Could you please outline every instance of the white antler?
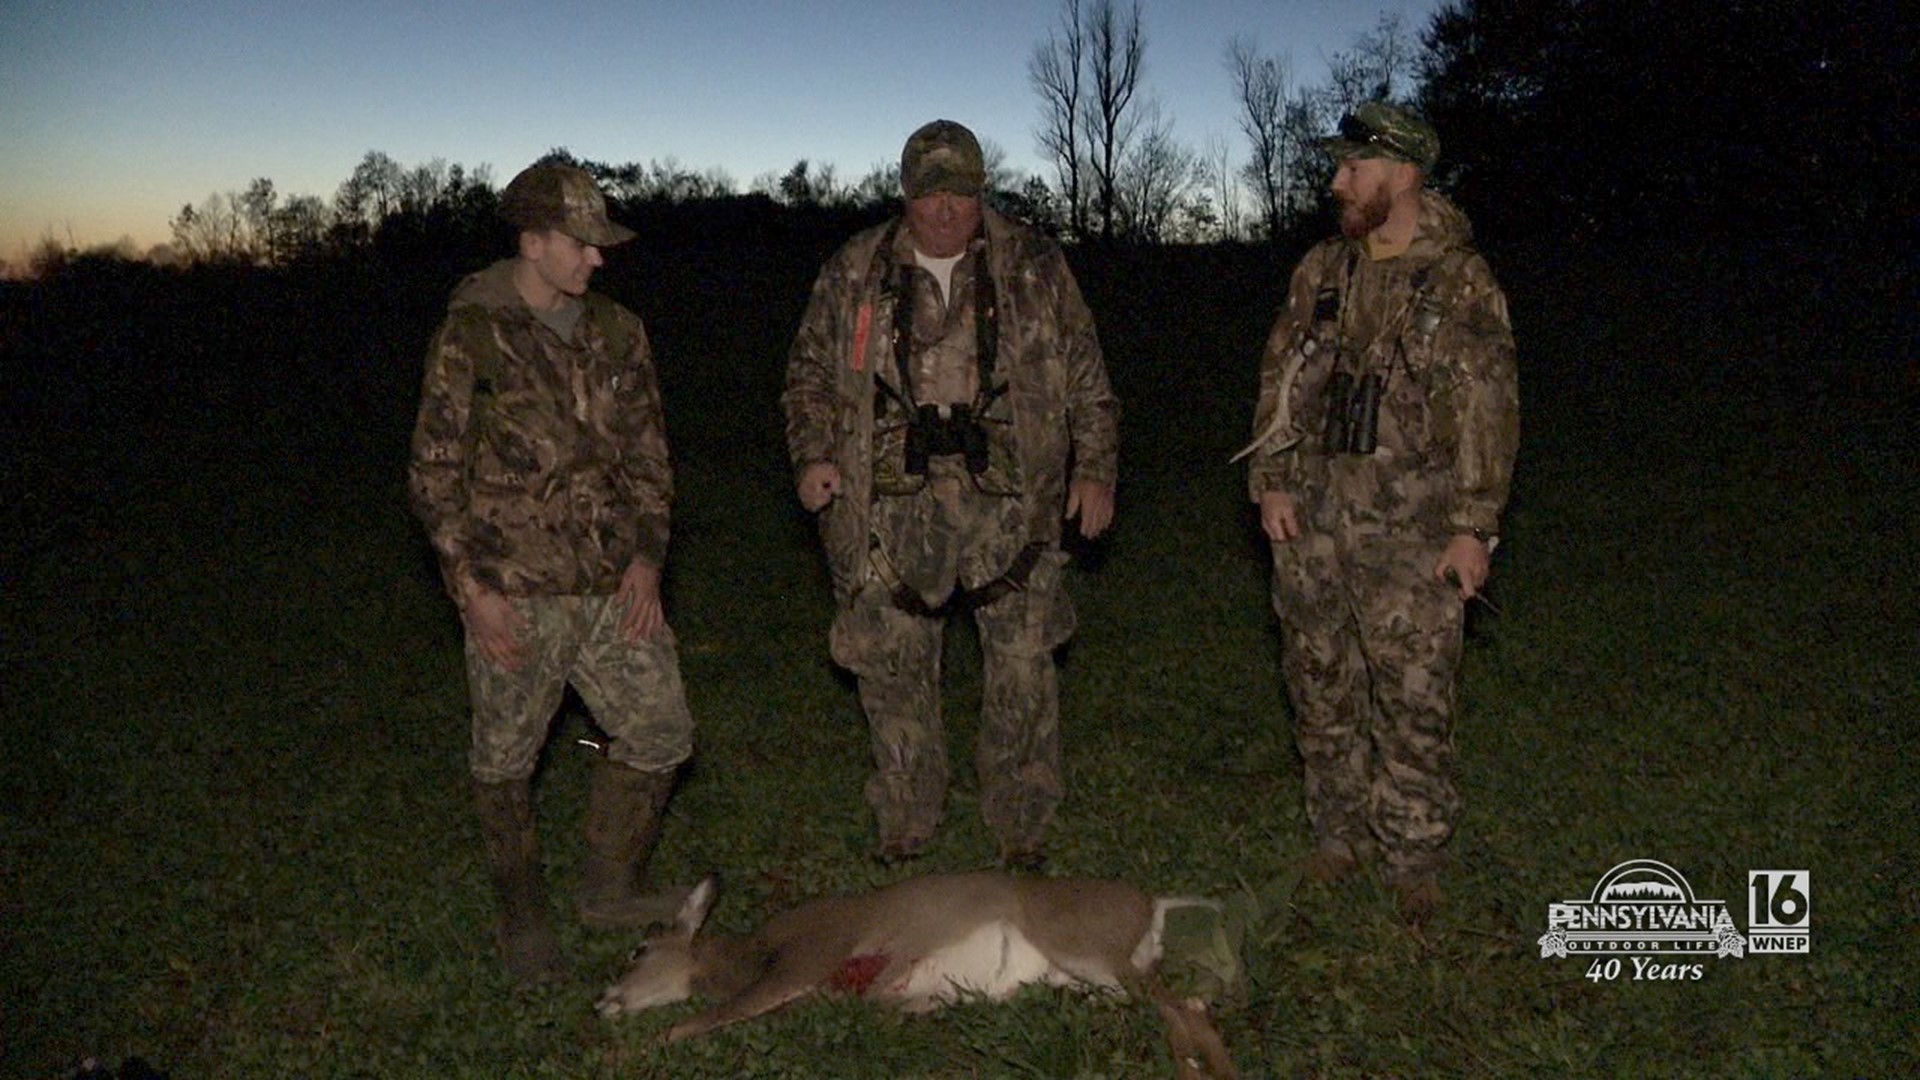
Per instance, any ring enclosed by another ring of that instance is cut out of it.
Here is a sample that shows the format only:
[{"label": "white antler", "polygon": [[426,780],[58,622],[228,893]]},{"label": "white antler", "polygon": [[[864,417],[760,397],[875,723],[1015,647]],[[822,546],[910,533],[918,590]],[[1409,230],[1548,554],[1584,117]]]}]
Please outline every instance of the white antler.
[{"label": "white antler", "polygon": [[[1229,463],[1235,463],[1264,447],[1269,441],[1286,432],[1292,427],[1291,396],[1293,385],[1312,351],[1312,341],[1308,340],[1296,349],[1283,371],[1278,388],[1274,418],[1250,443],[1231,457]],[[1304,437],[1303,433],[1295,432],[1287,439],[1268,448],[1270,453],[1278,453],[1295,445]]]}]

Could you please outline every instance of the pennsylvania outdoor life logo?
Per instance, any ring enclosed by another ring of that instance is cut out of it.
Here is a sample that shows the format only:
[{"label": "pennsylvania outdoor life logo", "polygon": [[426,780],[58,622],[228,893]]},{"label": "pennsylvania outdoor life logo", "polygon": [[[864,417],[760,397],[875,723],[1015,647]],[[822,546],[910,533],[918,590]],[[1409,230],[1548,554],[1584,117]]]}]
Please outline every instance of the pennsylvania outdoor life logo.
[{"label": "pennsylvania outdoor life logo", "polygon": [[1810,941],[1810,872],[1803,870],[1750,872],[1749,933],[1737,929],[1725,900],[1698,898],[1688,880],[1671,866],[1657,860],[1637,859],[1618,864],[1600,878],[1587,899],[1549,903],[1547,932],[1538,939],[1542,958],[1592,957],[1586,976],[1596,981],[1610,981],[1625,973],[1637,980],[1700,980],[1705,974],[1703,959],[1743,958],[1748,952],[1808,952]]}]

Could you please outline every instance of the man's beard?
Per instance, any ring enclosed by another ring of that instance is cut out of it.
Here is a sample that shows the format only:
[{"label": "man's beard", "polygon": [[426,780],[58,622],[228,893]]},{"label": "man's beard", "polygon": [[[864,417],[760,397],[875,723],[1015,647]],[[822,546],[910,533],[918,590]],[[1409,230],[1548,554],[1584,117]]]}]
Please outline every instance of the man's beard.
[{"label": "man's beard", "polygon": [[1391,200],[1385,190],[1377,187],[1371,197],[1364,202],[1347,202],[1342,205],[1340,220],[1342,234],[1347,238],[1357,240],[1363,238],[1387,222],[1391,209]]}]

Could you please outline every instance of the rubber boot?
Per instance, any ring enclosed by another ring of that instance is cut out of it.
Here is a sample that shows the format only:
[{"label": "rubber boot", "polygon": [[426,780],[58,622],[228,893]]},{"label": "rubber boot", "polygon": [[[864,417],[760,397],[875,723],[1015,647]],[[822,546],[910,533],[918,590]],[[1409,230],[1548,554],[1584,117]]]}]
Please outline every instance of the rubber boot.
[{"label": "rubber boot", "polygon": [[1367,841],[1350,841],[1332,837],[1323,837],[1318,841],[1314,850],[1300,863],[1300,870],[1305,879],[1316,884],[1336,884],[1355,877],[1361,870],[1362,862],[1372,855],[1372,844]]},{"label": "rubber boot", "polygon": [[1421,928],[1428,924],[1436,914],[1444,899],[1437,873],[1426,871],[1399,876],[1391,880],[1400,916],[1410,927]]},{"label": "rubber boot", "polygon": [[1449,861],[1444,852],[1429,852],[1414,856],[1403,856],[1390,862],[1385,877],[1395,894],[1401,918],[1413,928],[1423,927],[1432,920],[1445,899],[1439,880]]},{"label": "rubber boot", "polygon": [[685,897],[687,890],[648,891],[646,869],[660,833],[663,816],[675,779],[675,771],[645,772],[602,758],[593,769],[585,827],[587,855],[577,900],[581,922],[593,929],[641,928],[656,922],[671,922]]},{"label": "rubber boot", "polygon": [[524,780],[493,783],[475,780],[473,789],[491,876],[502,911],[495,938],[503,961],[512,978],[523,984],[552,981],[569,974],[546,914],[529,784]]}]

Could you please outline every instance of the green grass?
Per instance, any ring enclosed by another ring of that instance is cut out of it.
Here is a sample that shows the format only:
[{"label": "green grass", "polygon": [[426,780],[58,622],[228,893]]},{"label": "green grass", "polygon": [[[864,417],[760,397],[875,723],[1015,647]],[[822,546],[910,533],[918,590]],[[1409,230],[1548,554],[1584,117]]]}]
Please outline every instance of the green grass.
[{"label": "green grass", "polygon": [[[1458,736],[1465,798],[1447,907],[1424,936],[1405,931],[1377,883],[1308,887],[1287,872],[1308,849],[1260,546],[1230,454],[1247,427],[1255,355],[1281,276],[1258,256],[1171,253],[1081,262],[1127,412],[1119,527],[1072,574],[1082,629],[1062,661],[1067,777],[1051,869],[1257,903],[1245,992],[1220,1010],[1228,1041],[1248,1076],[1893,1076],[1920,1070],[1912,1024],[1920,899],[1912,868],[1920,679],[1910,352],[1886,304],[1864,303],[1847,318],[1797,297],[1826,267],[1725,273],[1725,290],[1690,295],[1632,261],[1504,261],[1524,352],[1526,442],[1490,613],[1474,612]],[[651,1041],[675,1013],[602,1023],[589,1008],[632,944],[567,919],[587,765],[568,716],[542,771],[538,808],[572,982],[534,993],[511,990],[490,952],[491,903],[465,795],[466,722],[457,628],[400,488],[416,348],[431,327],[437,282],[416,294],[339,300],[340,319],[291,320],[299,306],[267,289],[231,325],[153,312],[130,389],[81,331],[114,324],[69,296],[59,318],[19,321],[6,372],[15,392],[53,369],[39,423],[6,439],[22,526],[5,542],[4,753],[0,763],[0,1076],[62,1077],[82,1058],[143,1058],[174,1076],[1131,1077],[1169,1074],[1156,1017],[1142,1006],[1044,991],[918,1019],[827,1001],[665,1051]],[[727,881],[715,921],[738,930],[801,898],[890,880],[867,860],[865,732],[848,681],[826,661],[827,582],[782,464],[775,406],[783,349],[799,304],[785,272],[754,290],[675,294],[641,276],[617,278],[656,329],[681,480],[668,594],[699,734],[699,757],[675,801],[655,870],[678,881],[718,868]],[[1748,868],[1813,871],[1813,953],[1710,961],[1698,983],[1589,982],[1582,961],[1538,958],[1548,902],[1580,897],[1614,863],[1666,860],[1744,921]],[[975,867],[991,856],[968,769],[979,660],[967,633],[954,635],[948,701],[958,782],[927,871]],[[766,313],[742,321],[700,295]]]}]

